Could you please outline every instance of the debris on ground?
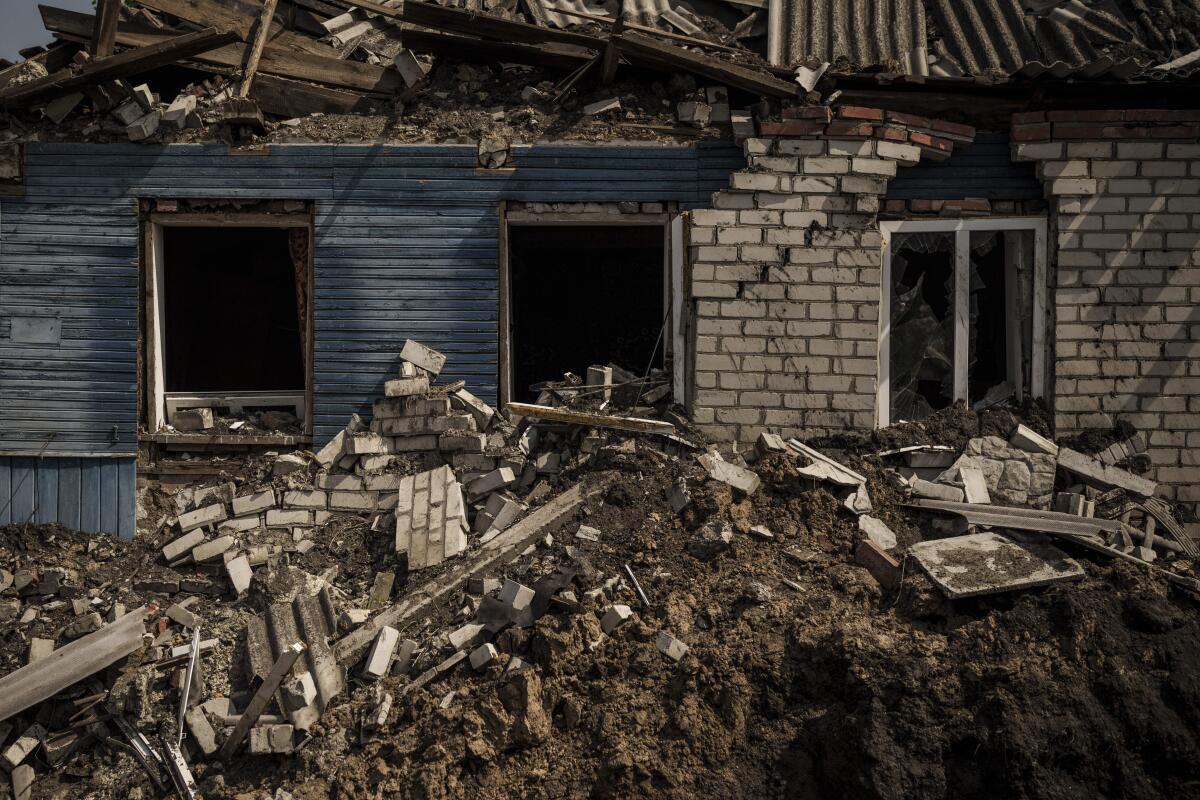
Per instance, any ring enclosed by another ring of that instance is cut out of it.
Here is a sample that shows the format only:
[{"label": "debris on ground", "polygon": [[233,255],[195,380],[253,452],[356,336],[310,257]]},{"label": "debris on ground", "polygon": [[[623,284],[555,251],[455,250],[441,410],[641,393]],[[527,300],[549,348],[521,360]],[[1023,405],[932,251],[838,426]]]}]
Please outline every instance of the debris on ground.
[{"label": "debris on ground", "polygon": [[737,797],[786,795],[941,796],[1036,794],[1048,781],[1101,795],[1113,784],[1085,758],[1046,762],[1046,750],[1163,753],[1149,729],[1173,740],[1179,768],[1123,761],[1146,797],[1185,791],[1200,741],[1186,715],[1200,706],[1194,672],[1200,657],[1195,546],[1170,505],[1142,494],[1135,474],[1046,439],[1037,420],[1012,416],[1009,431],[959,408],[921,422],[931,431],[945,424],[974,435],[906,444],[894,429],[859,440],[804,442],[765,435],[743,452],[719,449],[696,435],[668,401],[644,406],[645,381],[615,365],[541,385],[541,403],[493,410],[459,383],[437,383],[447,356],[408,341],[395,387],[376,400],[369,424],[355,417],[319,451],[272,452],[226,463],[220,480],[144,486],[139,533],[131,542],[34,525],[0,528],[0,756],[15,788],[41,796],[128,796],[193,783],[204,798],[364,796],[565,796],[603,785],[610,796],[646,795],[651,785]]}]

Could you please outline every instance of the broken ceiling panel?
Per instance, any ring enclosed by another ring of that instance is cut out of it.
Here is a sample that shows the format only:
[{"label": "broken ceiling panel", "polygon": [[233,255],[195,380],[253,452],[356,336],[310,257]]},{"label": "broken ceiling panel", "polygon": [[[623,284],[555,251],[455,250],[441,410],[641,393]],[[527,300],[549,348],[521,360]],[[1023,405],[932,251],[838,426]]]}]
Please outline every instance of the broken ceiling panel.
[{"label": "broken ceiling panel", "polygon": [[[576,25],[585,24],[589,21],[576,15],[600,17],[606,20],[614,19],[620,5],[612,0],[597,2],[597,0],[523,0],[526,6],[530,8],[531,14],[542,23],[561,28]],[[667,0],[627,0],[623,5],[625,22],[654,27],[664,11],[670,11],[672,7]]]}]

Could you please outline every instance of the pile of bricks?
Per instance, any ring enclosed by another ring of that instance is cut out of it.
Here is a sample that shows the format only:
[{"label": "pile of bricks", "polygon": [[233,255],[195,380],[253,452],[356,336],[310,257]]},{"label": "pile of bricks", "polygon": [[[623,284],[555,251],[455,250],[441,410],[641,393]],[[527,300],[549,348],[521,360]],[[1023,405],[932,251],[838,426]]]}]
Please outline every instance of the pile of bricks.
[{"label": "pile of bricks", "polygon": [[[397,553],[407,554],[410,570],[433,566],[466,550],[468,532],[473,528],[487,542],[523,515],[527,507],[508,490],[529,491],[539,475],[552,471],[550,453],[527,463],[519,447],[508,443],[514,428],[458,382],[443,386],[432,385],[447,360],[442,354],[410,339],[402,348],[400,375],[385,385],[385,397],[377,399],[369,427],[357,415],[315,455],[284,454],[275,461],[273,475],[286,481],[288,486],[245,487],[240,494],[233,483],[182,491],[176,500],[181,512],[172,525],[178,535],[162,548],[169,565],[224,563],[237,594],[249,588],[251,568],[279,554],[271,548],[249,544],[256,532],[266,529],[288,529],[299,553],[312,549],[311,531],[339,514],[366,515],[375,532],[395,532]],[[400,455],[429,455],[446,464],[409,476],[394,471]]]}]

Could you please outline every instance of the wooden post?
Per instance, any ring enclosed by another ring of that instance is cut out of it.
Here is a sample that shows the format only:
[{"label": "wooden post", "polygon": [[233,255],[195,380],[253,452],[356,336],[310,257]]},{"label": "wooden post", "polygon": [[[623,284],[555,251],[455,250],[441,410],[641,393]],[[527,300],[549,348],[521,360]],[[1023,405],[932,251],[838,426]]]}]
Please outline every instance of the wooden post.
[{"label": "wooden post", "polygon": [[615,78],[620,59],[620,53],[615,42],[615,37],[622,33],[625,25],[624,16],[625,4],[623,0],[618,7],[616,18],[610,30],[610,34],[603,52],[600,79],[600,84],[605,86],[611,84]]},{"label": "wooden post", "polygon": [[289,674],[296,661],[306,649],[305,643],[297,642],[283,651],[239,718],[230,736],[226,739],[218,753],[219,758],[226,760],[233,754],[264,711],[285,677]]},{"label": "wooden post", "polygon": [[91,55],[93,59],[104,58],[113,54],[115,49],[115,43],[122,0],[97,0],[97,10],[95,18],[91,46]]},{"label": "wooden post", "polygon": [[254,37],[249,47],[243,77],[238,96],[242,98],[248,97],[272,24],[274,15],[278,0],[265,0],[263,8],[258,21]]}]

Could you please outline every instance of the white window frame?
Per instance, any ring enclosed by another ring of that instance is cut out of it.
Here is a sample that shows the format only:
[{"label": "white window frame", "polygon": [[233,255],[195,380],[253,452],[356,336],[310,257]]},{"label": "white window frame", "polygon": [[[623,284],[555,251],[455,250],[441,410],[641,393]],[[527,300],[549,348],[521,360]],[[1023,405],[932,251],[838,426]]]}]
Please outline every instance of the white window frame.
[{"label": "white window frame", "polygon": [[[1047,220],[1043,217],[991,217],[976,219],[880,221],[883,257],[882,258],[876,420],[879,428],[891,424],[890,393],[890,353],[892,274],[891,238],[894,233],[953,233],[955,237],[954,371],[953,400],[968,400],[970,234],[974,231],[1032,231],[1034,237],[1033,260],[1033,293],[1030,395],[1035,398],[1043,398],[1045,390],[1047,275]],[[1014,317],[1013,295],[1009,294],[1006,301],[1011,323]],[[1024,387],[1017,385],[1018,396]]]}]

